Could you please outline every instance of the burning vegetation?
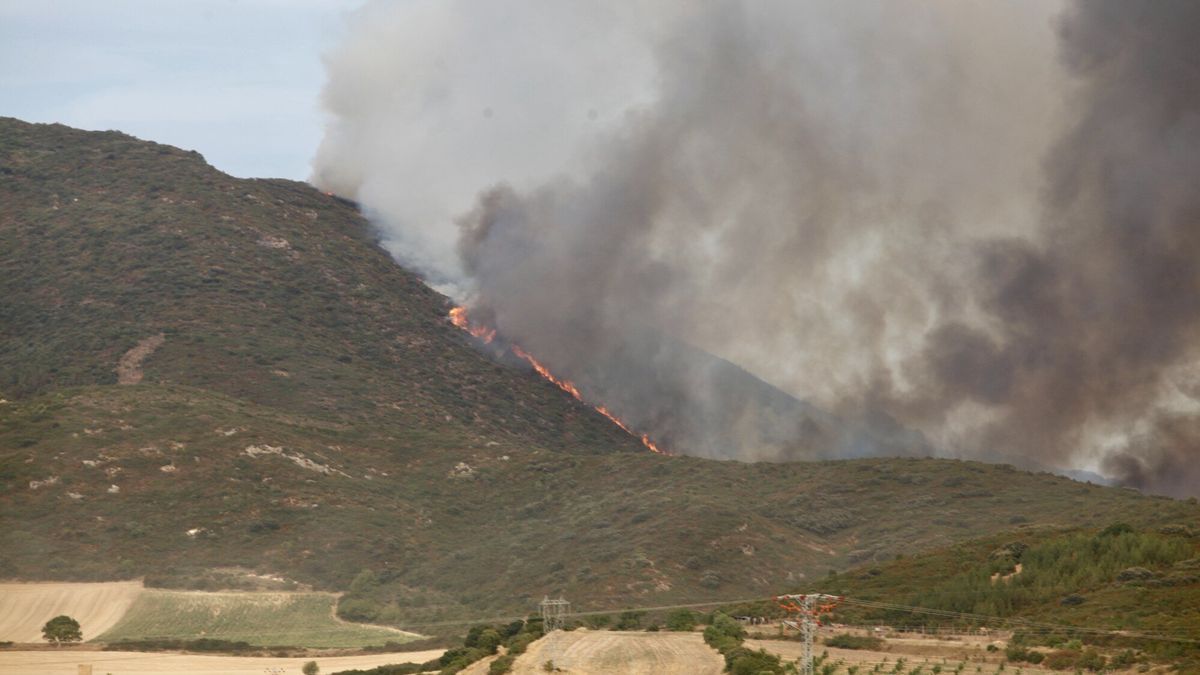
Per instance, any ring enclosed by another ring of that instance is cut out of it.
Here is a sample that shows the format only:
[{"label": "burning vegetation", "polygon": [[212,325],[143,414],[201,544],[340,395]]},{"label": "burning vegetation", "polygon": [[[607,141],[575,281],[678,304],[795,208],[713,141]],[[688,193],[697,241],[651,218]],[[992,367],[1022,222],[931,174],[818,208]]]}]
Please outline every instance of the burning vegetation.
[{"label": "burning vegetation", "polygon": [[[510,353],[524,361],[538,374],[577,400],[590,406],[625,432],[639,439],[646,448],[658,454],[671,454],[660,448],[647,434],[636,432],[603,405],[594,405],[585,400],[581,392],[573,382],[556,376],[543,364],[517,344],[511,342],[507,348]],[[465,331],[486,344],[493,344],[498,332],[493,328],[479,324],[473,324],[468,317],[466,307],[456,306],[449,311],[449,318],[452,324]]]}]

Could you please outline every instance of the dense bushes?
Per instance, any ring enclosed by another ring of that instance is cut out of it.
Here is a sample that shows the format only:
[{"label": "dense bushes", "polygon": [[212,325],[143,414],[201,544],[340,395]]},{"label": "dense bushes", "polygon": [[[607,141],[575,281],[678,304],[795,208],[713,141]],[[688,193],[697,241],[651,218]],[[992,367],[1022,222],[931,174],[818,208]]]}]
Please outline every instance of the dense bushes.
[{"label": "dense bushes", "polygon": [[439,660],[433,660],[422,664],[415,664],[411,663],[391,665],[385,665],[366,670],[358,669],[342,671],[332,674],[335,675],[413,675],[430,671],[436,671],[439,667]]},{"label": "dense bushes", "polygon": [[1006,658],[1012,662],[1026,662],[1034,664],[1040,663],[1044,660],[1044,656],[1041,652],[1030,650],[1022,645],[1013,643],[1006,648]]},{"label": "dense bushes", "polygon": [[713,614],[712,623],[704,629],[704,641],[724,656],[727,670],[736,675],[761,675],[762,673],[781,674],[785,672],[779,658],[762,650],[754,651],[741,646],[745,638],[745,630],[737,621],[722,613]]},{"label": "dense bushes", "polygon": [[693,630],[696,624],[696,617],[694,613],[687,609],[678,609],[667,615],[666,622],[666,628],[671,631],[687,632]]},{"label": "dense bushes", "polygon": [[276,647],[263,647],[255,646],[243,641],[232,641],[228,640],[204,638],[192,640],[160,638],[120,641],[110,643],[105,645],[104,649],[110,651],[162,651],[171,650],[205,652],[237,653],[256,652],[266,650],[290,650],[299,648],[282,646]]},{"label": "dense bushes", "polygon": [[620,614],[615,626],[615,630],[639,630],[642,626],[642,620],[645,616],[645,612],[639,611],[625,611]]},{"label": "dense bushes", "polygon": [[861,636],[844,633],[826,639],[825,644],[832,647],[848,649],[871,650],[880,650],[883,645],[883,640],[877,637],[869,636]]},{"label": "dense bushes", "polygon": [[499,656],[489,667],[489,675],[502,675],[510,672],[517,656],[510,654]]},{"label": "dense bushes", "polygon": [[703,633],[704,641],[712,647],[723,654],[728,651],[741,645],[745,637],[745,630],[738,622],[726,615],[718,612],[714,614],[711,624],[705,628]]},{"label": "dense bushes", "polygon": [[1042,666],[1056,670],[1068,670],[1073,669],[1077,671],[1086,670],[1096,672],[1103,670],[1107,660],[1094,649],[1086,649],[1081,651],[1066,649],[1054,651],[1044,657]]},{"label": "dense bushes", "polygon": [[[1105,529],[1095,536],[1081,531],[1029,545],[1010,545],[994,552],[987,562],[947,579],[933,588],[913,595],[905,604],[948,610],[997,616],[1010,616],[1050,598],[1064,599],[1062,606],[1079,605],[1086,600],[1076,592],[1082,588],[1093,588],[1112,582],[1151,583],[1156,575],[1152,570],[1165,567],[1194,556],[1194,546],[1187,538],[1134,531],[1126,524],[1120,523]],[[1021,572],[1010,577],[1003,583],[996,583],[991,576],[996,573],[1009,574],[1014,571],[1016,561],[1022,564]]]}]

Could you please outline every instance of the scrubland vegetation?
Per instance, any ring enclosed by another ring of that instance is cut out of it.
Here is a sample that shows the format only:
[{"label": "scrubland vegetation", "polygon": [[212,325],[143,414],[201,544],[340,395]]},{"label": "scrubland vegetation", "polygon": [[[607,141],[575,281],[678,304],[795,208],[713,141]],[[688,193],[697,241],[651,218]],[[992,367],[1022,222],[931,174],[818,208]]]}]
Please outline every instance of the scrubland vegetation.
[{"label": "scrubland vegetation", "polygon": [[847,605],[837,611],[832,620],[869,625],[875,623],[896,626],[1003,627],[1007,624],[983,617],[1010,618],[1016,631],[1008,651],[1009,660],[1058,669],[1094,669],[1160,662],[1200,668],[1200,532],[1187,522],[1140,530],[1122,522],[1099,529],[1066,531],[1026,529],[830,576],[818,583],[823,592],[944,611],[949,615],[910,612],[900,609],[872,609]]}]

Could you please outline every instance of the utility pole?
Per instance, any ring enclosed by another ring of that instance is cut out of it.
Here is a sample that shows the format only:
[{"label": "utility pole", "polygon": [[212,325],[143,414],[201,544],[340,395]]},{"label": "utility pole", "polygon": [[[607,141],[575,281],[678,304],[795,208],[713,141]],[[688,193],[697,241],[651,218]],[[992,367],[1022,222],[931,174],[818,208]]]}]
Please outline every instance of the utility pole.
[{"label": "utility pole", "polygon": [[543,629],[545,634],[564,628],[565,623],[565,619],[569,612],[570,603],[561,597],[554,600],[545,595],[540,604],[540,612],[543,623]]},{"label": "utility pole", "polygon": [[797,615],[797,621],[803,642],[803,650],[800,662],[800,675],[815,675],[813,645],[816,637],[821,615],[832,611],[841,598],[825,594],[794,594],[775,597],[776,601],[787,613]]}]

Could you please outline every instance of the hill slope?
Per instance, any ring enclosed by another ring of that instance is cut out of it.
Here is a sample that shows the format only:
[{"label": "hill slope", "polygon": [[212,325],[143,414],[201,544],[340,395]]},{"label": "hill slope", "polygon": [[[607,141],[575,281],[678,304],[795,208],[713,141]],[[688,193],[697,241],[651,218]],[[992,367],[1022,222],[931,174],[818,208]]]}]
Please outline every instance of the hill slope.
[{"label": "hill slope", "polygon": [[154,586],[216,587],[226,584],[212,569],[236,566],[284,576],[324,589],[350,589],[340,611],[349,618],[407,624],[525,610],[545,593],[565,593],[579,607],[591,609],[703,599],[756,597],[832,568],[979,536],[1024,522],[1060,525],[1169,522],[1198,517],[1197,505],[977,463],[912,459],[758,465],[650,455],[637,441],[526,369],[497,363],[446,320],[447,302],[389,259],[352,206],[294,182],[232,179],[207,166],[198,155],[124,136],[0,119],[0,395],[10,401],[0,405],[0,576],[35,579],[120,579],[144,576]]},{"label": "hill slope", "polygon": [[[992,617],[1017,618],[1037,625],[1014,624],[1017,645],[1060,649],[1072,639],[1117,650],[1130,648],[1192,668],[1200,668],[1200,529],[1194,521],[1140,530],[1119,523],[1103,528],[1026,528],[921,553],[915,556],[861,568],[806,585],[809,590],[849,596],[856,600],[939,610],[948,614],[911,613],[902,609],[848,603],[838,610],[838,620],[861,624],[976,626],[982,620],[960,617],[956,613]],[[1020,646],[1009,655],[1014,661],[1021,658]],[[1083,627],[1083,632],[1053,626]],[[1063,662],[1073,655],[1064,653],[1058,656]]]}]

